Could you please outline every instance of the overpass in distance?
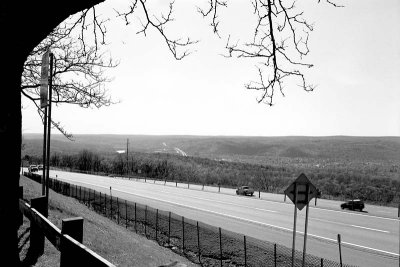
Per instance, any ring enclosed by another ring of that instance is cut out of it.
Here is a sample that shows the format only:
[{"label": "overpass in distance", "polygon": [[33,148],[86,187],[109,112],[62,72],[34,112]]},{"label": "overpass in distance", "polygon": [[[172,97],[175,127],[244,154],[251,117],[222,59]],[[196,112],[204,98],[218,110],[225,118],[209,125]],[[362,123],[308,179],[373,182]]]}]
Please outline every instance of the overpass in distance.
[{"label": "overpass in distance", "polygon": [[[143,180],[133,180],[51,170],[49,176],[69,183],[94,189],[110,195],[110,187],[114,197],[147,205],[151,207],[166,211],[170,211],[182,216],[234,232],[275,243],[291,248],[292,240],[294,205],[289,200],[283,201],[283,195],[265,193],[261,193],[261,198],[255,197],[236,196],[234,189],[222,188],[218,194],[218,188],[206,186],[204,190],[199,185],[190,185],[189,191],[186,184],[165,183],[148,179],[146,184]],[[397,208],[366,205],[365,212],[341,211],[340,206],[341,202],[319,199],[315,207],[313,199],[310,203],[307,248],[307,253],[312,255],[339,262],[339,251],[337,241],[337,234],[341,234],[342,244],[342,258],[344,263],[360,266],[399,266],[399,232],[400,222],[397,217]],[[298,212],[297,225],[296,249],[302,252],[305,213],[304,209]]]}]

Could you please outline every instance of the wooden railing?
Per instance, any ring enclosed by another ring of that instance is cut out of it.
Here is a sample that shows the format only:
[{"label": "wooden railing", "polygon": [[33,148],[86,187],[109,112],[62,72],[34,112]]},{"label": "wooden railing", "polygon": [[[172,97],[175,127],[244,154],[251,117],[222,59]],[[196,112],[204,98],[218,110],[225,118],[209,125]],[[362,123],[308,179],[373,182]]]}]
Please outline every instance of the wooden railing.
[{"label": "wooden railing", "polygon": [[[61,254],[60,261],[60,267],[77,265],[78,266],[99,266],[97,267],[115,266],[82,244],[83,234],[83,218],[79,217],[71,218],[62,220],[62,230],[59,229],[43,215],[47,210],[45,197],[39,197],[31,200],[31,205],[21,199],[19,201],[19,209],[21,213],[29,219],[31,224],[30,231],[30,248],[32,252],[39,256],[44,253],[45,236]],[[22,216],[19,221],[22,225]],[[20,195],[22,192],[22,187],[20,190]]]}]

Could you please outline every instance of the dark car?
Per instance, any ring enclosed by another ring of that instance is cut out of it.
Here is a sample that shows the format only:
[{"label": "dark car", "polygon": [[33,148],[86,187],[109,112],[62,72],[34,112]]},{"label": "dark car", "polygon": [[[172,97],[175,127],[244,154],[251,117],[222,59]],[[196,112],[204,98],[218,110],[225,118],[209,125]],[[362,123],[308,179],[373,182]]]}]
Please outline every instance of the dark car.
[{"label": "dark car", "polygon": [[341,203],[341,208],[343,209],[358,210],[362,211],[365,207],[364,202],[362,200],[358,199],[353,199],[355,200],[350,200],[342,204]]},{"label": "dark car", "polygon": [[248,186],[242,186],[238,188],[237,187],[236,194],[239,195],[246,195],[244,196],[248,195],[253,196],[254,192],[254,189],[253,189]]},{"label": "dark car", "polygon": [[30,165],[28,168],[28,172],[37,172],[38,171],[38,167],[35,165]]}]

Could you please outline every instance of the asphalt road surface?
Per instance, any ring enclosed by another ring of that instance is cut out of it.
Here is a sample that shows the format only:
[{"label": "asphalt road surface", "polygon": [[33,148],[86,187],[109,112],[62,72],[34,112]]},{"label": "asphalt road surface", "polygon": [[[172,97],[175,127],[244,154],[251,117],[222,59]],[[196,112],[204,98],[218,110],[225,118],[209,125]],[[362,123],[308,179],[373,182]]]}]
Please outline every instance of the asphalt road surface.
[{"label": "asphalt road surface", "polygon": [[[284,203],[282,195],[262,193],[259,199],[257,191],[253,197],[237,196],[234,189],[222,188],[218,194],[218,188],[197,186],[184,184],[158,182],[148,179],[146,183],[142,180],[133,180],[58,171],[50,171],[50,177],[91,188],[104,193],[110,194],[110,186],[113,196],[143,204],[166,211],[170,211],[185,217],[248,236],[286,246],[291,249],[292,245],[294,210],[294,206],[288,199]],[[364,212],[343,211],[339,208],[341,202],[319,199],[316,207],[313,199],[310,203],[308,228],[307,253],[339,262],[339,252],[337,240],[337,235],[341,234],[343,263],[360,266],[399,266],[399,231],[400,223],[397,217],[397,209],[393,208],[367,205]],[[297,222],[296,249],[302,252],[306,209],[297,212]]]}]

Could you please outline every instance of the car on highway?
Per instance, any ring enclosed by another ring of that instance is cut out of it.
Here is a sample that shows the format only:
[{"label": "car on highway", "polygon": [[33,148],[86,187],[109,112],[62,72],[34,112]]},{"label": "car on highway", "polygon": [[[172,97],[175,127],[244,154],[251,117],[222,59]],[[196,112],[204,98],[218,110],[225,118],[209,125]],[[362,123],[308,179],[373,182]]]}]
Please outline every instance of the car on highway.
[{"label": "car on highway", "polygon": [[28,172],[37,172],[38,171],[38,167],[35,165],[30,165],[28,168]]},{"label": "car on highway", "polygon": [[358,199],[353,199],[341,204],[341,209],[358,210],[362,211],[365,207],[364,202],[362,200]]},{"label": "car on highway", "polygon": [[241,186],[237,188],[236,193],[238,195],[246,195],[244,196],[248,195],[253,196],[254,192],[254,189],[248,186]]},{"label": "car on highway", "polygon": [[39,165],[38,166],[38,170],[43,170],[43,165],[41,164]]}]

